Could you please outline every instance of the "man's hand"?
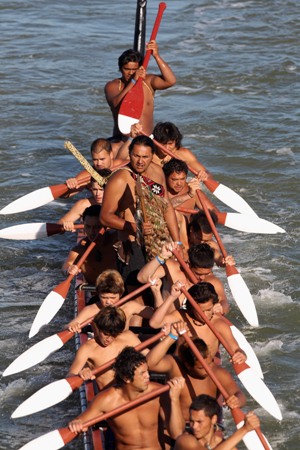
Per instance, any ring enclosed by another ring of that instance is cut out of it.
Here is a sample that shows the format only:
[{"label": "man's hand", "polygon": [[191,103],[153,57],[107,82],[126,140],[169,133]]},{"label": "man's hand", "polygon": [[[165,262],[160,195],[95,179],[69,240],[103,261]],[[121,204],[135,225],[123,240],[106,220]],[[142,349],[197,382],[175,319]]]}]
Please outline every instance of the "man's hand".
[{"label": "man's hand", "polygon": [[183,389],[185,384],[185,379],[182,377],[177,377],[173,378],[166,382],[169,384],[170,388],[169,394],[171,401],[174,400],[178,400]]},{"label": "man's hand", "polygon": [[234,353],[230,361],[234,364],[240,364],[246,361],[247,357],[245,353],[242,349],[238,348]]},{"label": "man's hand", "polygon": [[82,369],[78,374],[84,381],[89,380],[94,380],[96,377],[92,372],[90,368],[86,367],[87,368]]},{"label": "man's hand", "polygon": [[158,57],[159,55],[158,46],[155,40],[151,40],[147,43],[146,44],[146,51],[151,50],[152,52],[153,57]]},{"label": "man's hand", "polygon": [[226,403],[227,406],[232,409],[237,408],[239,408],[241,406],[238,397],[234,395],[230,395],[232,396],[229,396],[225,403]]},{"label": "man's hand", "polygon": [[171,290],[170,297],[171,295],[174,299],[174,300],[178,298],[181,294],[181,288],[185,286],[181,281],[177,281],[172,285]]},{"label": "man's hand", "polygon": [[252,412],[248,412],[246,415],[245,422],[243,426],[247,431],[247,432],[251,431],[256,428],[260,427],[260,422],[257,416]]},{"label": "man's hand", "polygon": [[84,432],[88,430],[88,427],[83,427],[83,423],[82,421],[78,419],[75,419],[70,422],[69,421],[68,427],[72,432],[78,434],[82,432]]},{"label": "man's hand", "polygon": [[79,189],[79,187],[78,182],[76,178],[70,178],[65,181],[65,183],[67,186],[69,190],[78,189]]},{"label": "man's hand", "polygon": [[75,321],[71,321],[67,326],[68,330],[72,332],[79,333],[81,332],[81,327],[79,322],[74,320]]}]

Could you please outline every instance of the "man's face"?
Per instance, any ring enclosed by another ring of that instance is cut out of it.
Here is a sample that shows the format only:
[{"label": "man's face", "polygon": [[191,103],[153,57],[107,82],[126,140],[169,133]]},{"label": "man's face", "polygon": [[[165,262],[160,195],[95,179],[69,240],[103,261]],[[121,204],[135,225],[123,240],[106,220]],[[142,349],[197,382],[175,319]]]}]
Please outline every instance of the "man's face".
[{"label": "man's face", "polygon": [[133,169],[137,174],[141,174],[146,171],[152,161],[153,157],[153,155],[151,147],[146,146],[138,144],[135,144],[133,148],[130,153],[130,162]]},{"label": "man's face", "polygon": [[186,179],[186,175],[184,172],[176,173],[178,172],[174,172],[166,178],[167,186],[168,191],[172,194],[174,195],[179,194],[182,190],[187,184]]},{"label": "man's face", "polygon": [[212,275],[212,268],[192,268],[191,266],[191,269],[198,281],[198,282],[202,282],[206,280],[206,278],[207,278]]},{"label": "man's face", "polygon": [[99,296],[99,297],[101,304],[103,307],[110,306],[114,305],[120,299],[120,295],[119,294],[109,293],[101,293]]},{"label": "man's face", "polygon": [[212,419],[206,416],[203,410],[198,411],[192,410],[190,412],[190,427],[192,428],[193,434],[197,440],[199,440],[205,438],[210,432],[214,424],[213,423]]},{"label": "man's face", "polygon": [[[197,360],[194,365],[195,366],[190,366],[190,365],[183,362],[183,363],[186,367],[187,371],[190,375],[191,376],[198,379],[205,379],[209,376],[208,375],[205,369],[200,362],[200,361]],[[206,358],[205,359],[205,363],[210,366],[212,363],[212,359],[210,355]]]},{"label": "man's face", "polygon": [[105,190],[101,187],[100,187],[98,183],[94,182],[93,182],[90,189],[91,192],[93,197],[97,204],[102,204],[103,197],[104,191]]},{"label": "man's face", "polygon": [[139,63],[137,62],[127,62],[121,69],[121,71],[123,79],[127,82],[133,78],[135,74],[135,73],[139,67]]},{"label": "man's face", "polygon": [[115,339],[116,338],[108,334],[101,331],[97,331],[96,334],[97,334],[96,339],[97,343],[102,347],[106,347],[112,344],[112,343]]},{"label": "man's face", "polygon": [[[213,301],[211,300],[206,301],[208,302],[202,303],[198,303],[199,308],[200,308],[205,315],[208,320],[211,320],[213,316]],[[204,322],[201,316],[198,312],[194,310],[194,315],[195,319],[202,323],[204,323]]]},{"label": "man's face", "polygon": [[105,169],[110,169],[112,166],[113,160],[113,156],[112,152],[108,152],[105,150],[103,150],[99,152],[93,152],[91,153],[93,165],[96,170]]},{"label": "man's face", "polygon": [[164,144],[167,149],[172,152],[175,150],[176,150],[176,142],[175,140],[171,140],[169,141],[165,144]]},{"label": "man's face", "polygon": [[98,235],[101,228],[100,222],[98,217],[86,216],[84,220],[84,230],[87,236],[90,241],[94,240],[97,236]]},{"label": "man's face", "polygon": [[147,363],[142,363],[141,365],[137,367],[134,373],[134,377],[132,382],[131,383],[132,387],[133,387],[139,392],[143,392],[147,390],[150,381],[150,377]]}]

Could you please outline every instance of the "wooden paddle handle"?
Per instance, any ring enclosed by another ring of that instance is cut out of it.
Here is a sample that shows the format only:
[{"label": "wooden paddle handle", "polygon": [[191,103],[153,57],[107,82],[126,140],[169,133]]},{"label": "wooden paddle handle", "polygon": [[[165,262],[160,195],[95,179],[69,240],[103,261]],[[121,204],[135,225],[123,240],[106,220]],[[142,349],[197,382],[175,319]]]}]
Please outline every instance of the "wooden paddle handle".
[{"label": "wooden paddle handle", "polygon": [[66,149],[68,149],[73,155],[97,182],[101,187],[105,184],[106,180],[106,178],[100,176],[84,157],[75,147],[70,141],[65,141],[64,145]]},{"label": "wooden paddle handle", "polygon": [[[152,32],[150,38],[150,40],[155,40],[157,35],[158,31],[162,18],[163,13],[167,6],[166,3],[162,2],[159,5],[157,16],[154,24]],[[142,66],[146,69],[148,65],[152,51],[153,50],[147,50]]]}]

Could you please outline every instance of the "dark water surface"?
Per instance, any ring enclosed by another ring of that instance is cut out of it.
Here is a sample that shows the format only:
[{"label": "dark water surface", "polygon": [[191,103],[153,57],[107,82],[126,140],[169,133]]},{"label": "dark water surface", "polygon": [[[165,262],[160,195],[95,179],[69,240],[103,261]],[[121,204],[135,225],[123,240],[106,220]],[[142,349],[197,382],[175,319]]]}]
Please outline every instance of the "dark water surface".
[{"label": "dark water surface", "polygon": [[[284,419],[280,424],[249,399],[249,404],[261,417],[263,430],[275,450],[298,450],[299,410],[299,289],[298,285],[299,193],[299,7],[298,1],[184,1],[169,1],[158,36],[161,53],[172,66],[178,78],[176,86],[156,96],[155,120],[169,120],[176,123],[184,135],[184,144],[193,150],[216,179],[240,193],[261,217],[276,223],[288,232],[283,235],[251,235],[220,228],[220,232],[228,252],[233,254],[256,303],[260,324],[259,329],[251,329],[233,305],[230,318],[245,334],[258,354],[265,376],[265,381],[279,403]],[[0,209],[19,196],[38,188],[60,183],[80,170],[79,163],[63,148],[64,140],[69,139],[88,158],[90,144],[95,138],[109,136],[112,128],[110,113],[103,94],[104,82],[117,76],[117,57],[127,48],[132,47],[136,1],[118,2],[98,1],[32,2],[4,0],[0,5],[1,21],[0,77],[1,112],[1,182]],[[64,235],[37,241],[17,241],[1,240],[1,330],[1,372],[17,356],[32,344],[59,330],[73,315],[72,300],[68,300],[56,318],[29,343],[28,334],[32,321],[43,299],[62,279],[59,268],[75,238]],[[0,380],[1,423],[0,428],[0,450],[17,449],[33,438],[65,424],[79,412],[76,395],[52,409],[13,422],[9,416],[20,403],[39,388],[50,382],[63,377],[73,356],[72,342],[35,368]],[[55,222],[74,201],[56,201],[41,208],[20,214],[0,217],[0,228],[26,222]],[[150,0],[148,4],[148,38],[155,18],[158,3]],[[78,439],[67,448],[83,448]],[[155,64],[151,61],[148,70],[155,71]],[[229,209],[216,202],[223,212]]]}]

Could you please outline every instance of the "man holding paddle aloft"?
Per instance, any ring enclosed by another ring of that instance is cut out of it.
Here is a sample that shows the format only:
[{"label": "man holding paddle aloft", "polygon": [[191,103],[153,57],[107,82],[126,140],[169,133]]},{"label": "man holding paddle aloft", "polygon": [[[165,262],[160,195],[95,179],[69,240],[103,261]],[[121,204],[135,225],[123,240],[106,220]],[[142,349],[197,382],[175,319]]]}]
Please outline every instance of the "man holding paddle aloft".
[{"label": "man holding paddle aloft", "polygon": [[172,86],[176,83],[176,78],[173,72],[167,63],[160,56],[157,44],[155,40],[150,40],[147,45],[146,49],[151,51],[160,71],[160,75],[148,74],[142,64],[142,55],[137,51],[130,49],[122,53],[118,60],[119,69],[121,73],[121,77],[108,82],[105,86],[105,94],[107,102],[112,112],[114,122],[113,135],[110,139],[116,145],[126,141],[127,137],[122,134],[118,126],[118,113],[122,101],[128,92],[132,89],[139,78],[143,78],[143,90],[144,100],[142,114],[139,120],[143,127],[144,132],[148,135],[152,133],[154,123],[153,119],[154,105],[154,96],[156,90],[164,90]]}]

